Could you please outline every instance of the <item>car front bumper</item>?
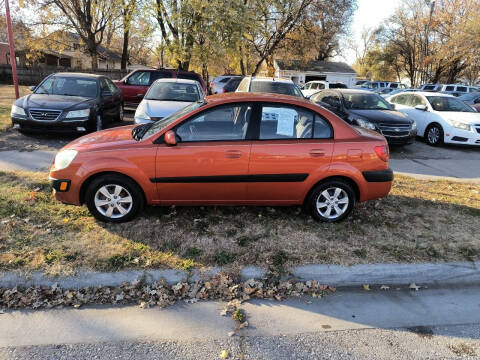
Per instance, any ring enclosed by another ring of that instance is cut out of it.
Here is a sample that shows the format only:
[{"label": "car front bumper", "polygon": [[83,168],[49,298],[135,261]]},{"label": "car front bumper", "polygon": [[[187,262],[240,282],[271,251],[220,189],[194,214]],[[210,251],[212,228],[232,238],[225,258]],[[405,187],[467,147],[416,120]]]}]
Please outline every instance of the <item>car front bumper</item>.
[{"label": "car front bumper", "polygon": [[472,131],[463,130],[461,129],[455,128],[451,126],[445,128],[444,131],[445,132],[444,141],[446,143],[455,144],[459,144],[475,146],[480,146],[480,125],[472,125]]},{"label": "car front bumper", "polygon": [[46,132],[44,131],[53,132],[86,132],[88,129],[89,118],[79,119],[70,120],[66,121],[62,119],[58,119],[53,121],[41,121],[35,120],[29,117],[22,117],[12,116],[11,118],[13,127],[16,129],[21,130],[36,132]]}]

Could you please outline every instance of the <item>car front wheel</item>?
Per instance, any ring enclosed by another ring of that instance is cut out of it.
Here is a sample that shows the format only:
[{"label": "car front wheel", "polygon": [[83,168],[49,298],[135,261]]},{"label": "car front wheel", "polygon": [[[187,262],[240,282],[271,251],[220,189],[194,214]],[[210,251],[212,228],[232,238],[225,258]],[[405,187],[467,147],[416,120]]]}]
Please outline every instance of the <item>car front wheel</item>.
[{"label": "car front wheel", "polygon": [[85,198],[86,204],[89,210],[94,217],[99,220],[105,222],[119,223],[128,221],[135,217],[142,209],[144,205],[144,199],[142,191],[136,183],[127,177],[112,174],[114,175],[104,175],[92,181],[86,192]]},{"label": "car front wheel", "polygon": [[350,184],[340,179],[336,180],[337,179],[324,182],[315,187],[308,200],[308,207],[313,218],[318,221],[327,222],[337,222],[346,218],[352,211],[356,202],[356,196]]},{"label": "car front wheel", "polygon": [[438,124],[432,124],[430,125],[429,125],[425,133],[425,139],[428,144],[432,146],[437,146],[442,144],[444,135],[442,127]]}]

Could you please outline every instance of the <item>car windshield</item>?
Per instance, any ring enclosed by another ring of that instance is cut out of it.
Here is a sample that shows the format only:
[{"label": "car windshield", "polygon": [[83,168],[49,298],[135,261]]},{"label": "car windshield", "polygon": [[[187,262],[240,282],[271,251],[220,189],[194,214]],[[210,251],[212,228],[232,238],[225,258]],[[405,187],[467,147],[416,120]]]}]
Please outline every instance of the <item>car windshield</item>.
[{"label": "car windshield", "polygon": [[[148,129],[143,136],[143,138],[147,138],[159,132],[167,126],[181,117],[188,113],[197,109],[202,106],[206,105],[208,103],[204,100],[200,100],[192,103],[170,115],[157,121]],[[141,126],[143,125],[138,125]]]},{"label": "car windshield", "polygon": [[150,100],[171,101],[194,102],[200,100],[200,95],[196,85],[192,83],[163,82],[154,82],[147,92],[144,99]]},{"label": "car windshield", "polygon": [[392,110],[391,106],[383,98],[376,94],[365,94],[347,93],[343,93],[346,109],[369,110]]},{"label": "car windshield", "polygon": [[256,80],[252,82],[250,92],[269,93],[275,93],[282,94],[299,97],[304,97],[300,90],[295,84],[291,83],[275,81],[260,81]]},{"label": "car windshield", "polygon": [[426,96],[427,99],[432,106],[433,110],[443,112],[477,112],[469,106],[464,103],[456,98],[452,97],[440,96]]},{"label": "car windshield", "polygon": [[468,93],[470,94],[465,94],[457,98],[460,100],[463,101],[471,101],[475,99],[475,98],[480,96],[479,94],[473,93]]},{"label": "car windshield", "polygon": [[58,95],[71,96],[77,96],[93,98],[97,97],[98,88],[96,79],[67,77],[65,76],[51,76],[44,81],[35,89],[34,93],[37,94]]}]

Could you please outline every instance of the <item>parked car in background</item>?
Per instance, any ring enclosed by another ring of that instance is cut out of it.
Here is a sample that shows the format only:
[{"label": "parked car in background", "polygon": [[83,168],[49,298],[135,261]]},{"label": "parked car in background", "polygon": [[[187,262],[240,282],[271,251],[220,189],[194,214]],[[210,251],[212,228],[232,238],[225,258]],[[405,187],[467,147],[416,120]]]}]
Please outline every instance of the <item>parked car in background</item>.
[{"label": "parked car in background", "polygon": [[354,86],[359,86],[365,83],[366,82],[370,81],[369,80],[363,79],[359,80],[356,81]]},{"label": "parked car in background", "polygon": [[428,144],[435,146],[445,143],[457,144],[480,145],[480,114],[469,106],[453,96],[441,93],[421,92],[414,93],[401,93],[388,98],[388,101],[395,105],[402,113],[406,114],[416,122],[419,136],[423,136]]},{"label": "parked car in background", "polygon": [[[276,94],[231,93],[211,96],[202,101],[195,102],[183,109],[155,123],[121,127],[92,134],[70,143],[57,153],[50,171],[50,182],[55,191],[55,198],[64,203],[79,205],[86,204],[92,215],[101,221],[120,223],[134,218],[145,205],[304,205],[316,221],[335,222],[345,219],[354,209],[355,203],[385,197],[392,187],[393,173],[389,168],[389,150],[384,137],[379,134],[352,127],[325,109],[301,98]],[[335,166],[329,166],[334,158]]]},{"label": "parked car in background", "polygon": [[221,76],[215,77],[210,83],[210,93],[213,94],[224,93],[223,88],[227,83],[230,80],[235,78],[240,80],[244,77],[240,75],[223,75]]},{"label": "parked car in background", "polygon": [[172,69],[137,69],[128,74],[121,80],[114,83],[122,90],[125,106],[136,108],[152,83],[157,79],[168,78],[188,79],[198,81],[200,84],[204,92],[206,93],[206,87],[202,77],[198,74],[194,72],[184,71]]},{"label": "parked car in background", "polygon": [[443,86],[442,84],[422,84],[418,89],[419,91],[430,92],[438,92],[442,90]]},{"label": "parked car in background", "polygon": [[370,91],[375,91],[375,90],[384,88],[388,87],[389,82],[381,81],[367,81],[358,86],[355,86],[355,88],[357,88]]},{"label": "parked car in background", "polygon": [[350,124],[381,133],[392,144],[409,144],[414,141],[416,134],[416,127],[414,122],[407,116],[395,110],[395,108],[380,96],[369,91],[352,89],[339,89],[335,90],[325,90],[313,95],[310,99],[312,102],[325,107]]},{"label": "parked car in background", "polygon": [[[420,90],[416,89],[391,89],[394,91],[390,91],[382,92],[380,95],[385,98],[386,98],[393,95],[404,92],[416,92]],[[387,88],[384,90],[389,90],[392,88]]]},{"label": "parked car in background", "polygon": [[320,90],[329,89],[329,82],[327,81],[320,80],[317,80],[313,81],[307,82],[301,90],[304,97],[308,98],[309,97]]},{"label": "parked car in background", "polygon": [[408,87],[404,84],[399,82],[389,82],[387,86],[388,88],[397,89],[405,89]]},{"label": "parked car in background", "polygon": [[228,80],[222,88],[222,93],[235,92],[238,87],[238,86],[244,77],[243,76],[239,76],[237,77],[233,77]]},{"label": "parked car in background", "polygon": [[122,92],[110,79],[104,76],[81,73],[56,73],[46,77],[38,86],[29,88],[33,93],[17,99],[12,106],[11,117],[14,128],[23,131],[40,131],[45,133],[62,131],[71,132],[83,132],[101,130],[108,121],[121,121],[123,117],[123,103]]},{"label": "parked car in background", "polygon": [[475,93],[470,93],[459,96],[459,100],[463,101],[465,104],[469,105],[473,108],[479,112],[480,112],[480,92],[473,92]]},{"label": "parked car in background", "polygon": [[475,93],[479,91],[478,88],[470,86],[451,84],[447,85],[443,85],[440,91],[441,92],[447,94],[449,94],[457,97],[468,93]]},{"label": "parked car in background", "polygon": [[272,93],[288,95],[302,98],[304,97],[299,87],[290,80],[288,79],[276,78],[258,77],[246,76],[240,83],[237,88],[236,92],[245,92],[268,93]]},{"label": "parked car in background", "polygon": [[200,100],[204,98],[204,93],[199,83],[195,80],[181,79],[164,79],[155,80],[148,90],[145,96],[137,107],[134,117],[134,122],[137,124],[159,121],[177,111],[192,103]]}]

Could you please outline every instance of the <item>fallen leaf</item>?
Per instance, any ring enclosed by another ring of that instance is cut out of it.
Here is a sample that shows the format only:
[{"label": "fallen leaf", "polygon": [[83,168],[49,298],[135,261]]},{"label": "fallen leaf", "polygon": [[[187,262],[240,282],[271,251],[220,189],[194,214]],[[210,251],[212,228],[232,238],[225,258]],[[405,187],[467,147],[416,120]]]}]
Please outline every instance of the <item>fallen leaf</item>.
[{"label": "fallen leaf", "polygon": [[412,290],[418,291],[420,288],[420,286],[418,286],[414,283],[412,283],[409,285],[409,289]]},{"label": "fallen leaf", "polygon": [[148,308],[148,304],[146,302],[142,301],[139,305],[139,307],[143,309]]},{"label": "fallen leaf", "polygon": [[249,325],[248,321],[246,321],[242,323],[238,326],[238,329],[240,329],[248,327]]},{"label": "fallen leaf", "polygon": [[223,359],[227,359],[229,356],[230,355],[228,351],[226,350],[222,350],[220,353],[220,358]]},{"label": "fallen leaf", "polygon": [[364,283],[363,288],[365,291],[370,291],[371,290],[369,284],[365,284]]},{"label": "fallen leaf", "polygon": [[389,286],[383,285],[379,288],[382,290],[388,290],[391,288]]},{"label": "fallen leaf", "polygon": [[235,331],[232,331],[228,333],[228,336],[231,337],[235,335]]}]

